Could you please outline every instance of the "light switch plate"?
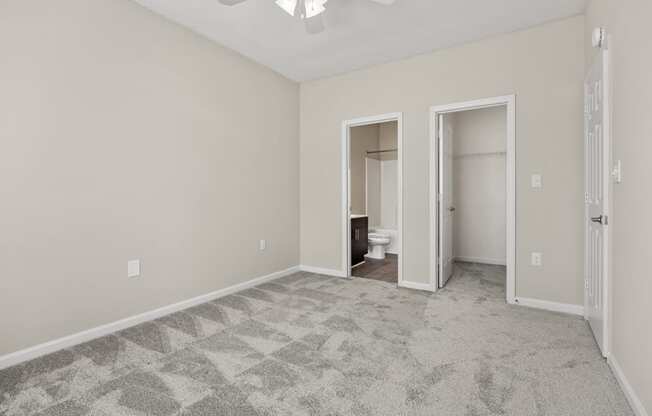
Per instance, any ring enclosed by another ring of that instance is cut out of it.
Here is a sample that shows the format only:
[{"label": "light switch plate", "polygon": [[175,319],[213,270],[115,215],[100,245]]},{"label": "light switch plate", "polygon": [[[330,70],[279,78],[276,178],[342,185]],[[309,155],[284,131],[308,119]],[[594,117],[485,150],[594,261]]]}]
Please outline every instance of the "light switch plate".
[{"label": "light switch plate", "polygon": [[531,177],[531,187],[535,189],[539,189],[542,188],[542,175],[540,174],[532,174]]},{"label": "light switch plate", "polygon": [[132,261],[128,261],[128,277],[132,278],[135,277],[139,277],[141,273],[141,264],[140,260],[130,260]]},{"label": "light switch plate", "polygon": [[613,181],[617,184],[623,183],[622,182],[622,167],[621,160],[617,160],[614,164],[613,170],[612,171],[612,175]]},{"label": "light switch plate", "polygon": [[542,253],[538,252],[532,252],[531,257],[531,265],[537,267],[542,266]]}]

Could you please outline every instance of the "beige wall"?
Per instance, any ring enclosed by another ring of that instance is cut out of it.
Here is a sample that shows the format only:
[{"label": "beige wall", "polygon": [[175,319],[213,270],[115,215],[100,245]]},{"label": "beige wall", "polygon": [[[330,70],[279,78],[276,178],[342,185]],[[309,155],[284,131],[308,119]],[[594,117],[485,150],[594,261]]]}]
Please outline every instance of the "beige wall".
[{"label": "beige wall", "polygon": [[379,145],[379,124],[360,126],[351,128],[350,135],[350,179],[351,213],[359,215],[367,214],[366,209],[366,163],[367,151],[377,150]]},{"label": "beige wall", "polygon": [[[397,149],[398,145],[398,123],[399,122],[395,121],[388,122],[379,124],[379,149],[384,150]],[[398,152],[388,152],[386,153],[380,153],[380,160],[396,160],[397,158]]]},{"label": "beige wall", "polygon": [[[377,222],[370,221],[370,225],[376,226],[386,230],[397,230],[398,224],[398,152],[385,152],[378,155],[381,161],[380,168],[381,185],[380,190],[380,218]],[[379,150],[392,150],[398,148],[398,121],[394,121],[379,124]],[[395,236],[390,245],[386,248],[387,252],[395,254],[399,251],[399,245]]]},{"label": "beige wall", "polygon": [[652,256],[652,245],[649,238],[652,227],[652,195],[649,191],[652,174],[650,159],[652,152],[652,117],[648,114],[652,106],[652,44],[648,37],[652,5],[649,0],[592,0],[587,10],[586,41],[587,65],[596,52],[591,46],[590,33],[593,28],[601,26],[606,28],[611,37],[610,48],[612,59],[613,89],[613,155],[615,160],[621,159],[623,168],[623,183],[614,186],[612,217],[610,221],[613,235],[613,273],[612,356],[620,365],[626,377],[648,414],[652,414],[652,333],[650,322],[652,311],[652,280],[649,260]]},{"label": "beige wall", "polygon": [[[4,0],[0,2],[0,290],[0,355],[226,287],[298,264],[298,85],[276,74],[167,21],[126,0],[64,0],[49,2],[30,0]],[[143,259],[143,277],[135,279],[126,278],[126,262],[134,257]],[[259,238],[268,239],[268,250],[260,253],[257,249]]]},{"label": "beige wall", "polygon": [[[517,241],[516,290],[518,296],[574,304],[583,303],[582,236],[583,213],[582,86],[584,67],[584,21],[582,16],[523,31],[301,85],[301,262],[306,265],[343,270],[341,243],[341,185],[338,173],[340,162],[340,127],[343,120],[400,111],[404,113],[404,158],[403,169],[404,211],[403,278],[411,282],[427,283],[429,278],[429,166],[428,112],[429,106],[508,94],[517,94]],[[529,187],[529,177],[534,171],[544,174],[545,188],[535,193]],[[544,267],[536,268],[529,265],[531,251],[544,252]]]},{"label": "beige wall", "polygon": [[507,119],[506,106],[495,107],[455,113],[453,140],[453,197],[455,208],[453,234],[454,247],[453,256],[471,261],[505,264],[506,258],[506,163]]}]

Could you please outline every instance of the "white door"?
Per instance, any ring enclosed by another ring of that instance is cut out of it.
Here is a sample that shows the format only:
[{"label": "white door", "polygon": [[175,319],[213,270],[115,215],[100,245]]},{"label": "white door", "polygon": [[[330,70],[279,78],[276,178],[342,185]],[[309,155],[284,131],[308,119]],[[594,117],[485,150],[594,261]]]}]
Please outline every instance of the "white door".
[{"label": "white door", "polygon": [[598,54],[587,75],[585,82],[585,250],[585,314],[601,352],[606,356],[608,352],[607,338],[608,242],[608,218],[610,179],[609,168],[611,164],[610,155],[608,75],[608,59],[606,50],[602,50]]},{"label": "white door", "polygon": [[453,223],[455,208],[453,205],[453,129],[451,123],[448,122],[447,115],[439,115],[439,226],[440,231],[439,252],[439,288],[443,287],[453,274],[454,263],[453,250]]}]

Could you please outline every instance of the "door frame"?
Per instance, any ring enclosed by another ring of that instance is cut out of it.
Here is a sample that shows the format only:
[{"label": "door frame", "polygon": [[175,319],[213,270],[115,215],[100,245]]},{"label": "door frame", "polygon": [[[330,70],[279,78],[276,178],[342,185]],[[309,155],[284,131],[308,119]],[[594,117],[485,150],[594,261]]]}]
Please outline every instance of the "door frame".
[{"label": "door frame", "polygon": [[439,243],[439,229],[438,225],[439,211],[438,195],[439,167],[439,148],[438,143],[439,115],[477,109],[505,106],[507,115],[506,120],[507,126],[506,149],[506,301],[510,304],[518,303],[516,296],[516,159],[516,95],[506,95],[469,101],[448,104],[431,107],[429,119],[430,133],[430,170],[429,174],[430,192],[430,276],[429,283],[433,291],[437,291],[439,286],[438,265]]},{"label": "door frame", "polygon": [[393,121],[397,121],[398,175],[398,209],[397,230],[399,242],[398,267],[398,286],[402,285],[403,245],[403,112],[395,112],[346,120],[342,122],[341,141],[341,241],[342,251],[341,255],[342,263],[342,276],[351,279],[352,275],[350,240],[351,231],[350,216],[350,132],[351,128]]}]

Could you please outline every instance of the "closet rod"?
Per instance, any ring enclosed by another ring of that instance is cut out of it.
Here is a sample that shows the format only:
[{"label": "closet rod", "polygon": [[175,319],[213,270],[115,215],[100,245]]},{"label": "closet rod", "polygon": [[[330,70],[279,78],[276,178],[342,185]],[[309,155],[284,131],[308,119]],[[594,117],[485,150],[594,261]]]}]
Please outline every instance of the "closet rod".
[{"label": "closet rod", "polygon": [[370,154],[374,154],[390,152],[395,152],[399,150],[397,149],[388,149],[386,150],[368,151],[365,153]]},{"label": "closet rod", "polygon": [[455,159],[460,158],[468,157],[483,156],[493,156],[506,155],[506,152],[481,152],[479,153],[472,153],[457,155],[454,156]]}]

